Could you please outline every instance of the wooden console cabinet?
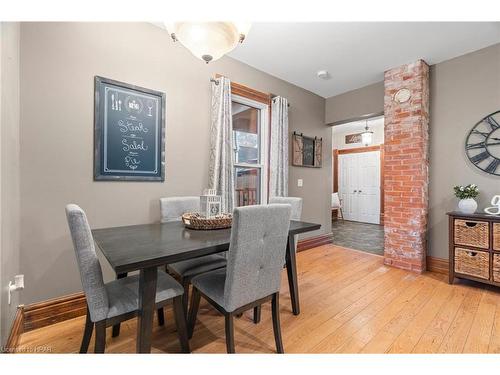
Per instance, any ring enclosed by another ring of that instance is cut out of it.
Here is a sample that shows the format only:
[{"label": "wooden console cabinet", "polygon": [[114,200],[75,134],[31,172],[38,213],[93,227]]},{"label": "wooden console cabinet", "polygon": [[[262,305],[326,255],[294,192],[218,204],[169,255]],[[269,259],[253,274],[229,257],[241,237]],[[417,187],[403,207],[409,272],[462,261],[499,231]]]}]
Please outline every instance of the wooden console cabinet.
[{"label": "wooden console cabinet", "polygon": [[458,212],[449,212],[449,283],[452,284],[455,278],[468,279],[496,286],[500,286],[500,216],[496,216],[484,214],[465,214]]}]

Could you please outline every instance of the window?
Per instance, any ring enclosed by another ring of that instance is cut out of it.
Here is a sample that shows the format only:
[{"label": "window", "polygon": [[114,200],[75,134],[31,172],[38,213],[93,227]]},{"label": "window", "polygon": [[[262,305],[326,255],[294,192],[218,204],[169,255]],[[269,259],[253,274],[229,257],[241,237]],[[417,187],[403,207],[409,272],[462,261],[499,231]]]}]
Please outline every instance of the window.
[{"label": "window", "polygon": [[232,95],[233,142],[235,157],[235,188],[236,206],[243,206],[259,204],[267,202],[267,167],[268,163],[267,159],[268,105],[251,99],[236,95]]}]

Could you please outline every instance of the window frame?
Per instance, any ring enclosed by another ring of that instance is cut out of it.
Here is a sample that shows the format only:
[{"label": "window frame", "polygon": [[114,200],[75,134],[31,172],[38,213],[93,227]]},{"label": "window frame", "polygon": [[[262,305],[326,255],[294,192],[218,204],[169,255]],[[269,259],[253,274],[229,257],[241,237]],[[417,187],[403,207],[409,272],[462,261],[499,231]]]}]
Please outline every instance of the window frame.
[{"label": "window frame", "polygon": [[270,108],[269,104],[240,95],[233,93],[231,95],[231,101],[251,107],[259,109],[259,127],[258,131],[260,148],[259,163],[240,163],[234,162],[235,184],[235,193],[236,191],[236,168],[256,168],[260,169],[260,200],[259,205],[268,203],[268,188],[269,150],[269,108]]}]

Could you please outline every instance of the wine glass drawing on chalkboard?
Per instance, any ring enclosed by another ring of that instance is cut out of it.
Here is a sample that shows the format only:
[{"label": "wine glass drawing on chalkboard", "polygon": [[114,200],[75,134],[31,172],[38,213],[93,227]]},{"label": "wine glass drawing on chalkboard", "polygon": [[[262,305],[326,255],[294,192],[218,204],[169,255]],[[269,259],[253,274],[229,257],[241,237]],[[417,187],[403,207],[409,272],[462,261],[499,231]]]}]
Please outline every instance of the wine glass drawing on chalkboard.
[{"label": "wine glass drawing on chalkboard", "polygon": [[304,136],[302,133],[298,134],[299,133],[294,132],[292,138],[292,165],[297,166],[309,167],[313,167],[320,168],[322,164],[322,138]]},{"label": "wine glass drawing on chalkboard", "polygon": [[[164,181],[165,171],[165,107],[166,97],[165,93],[128,84],[101,77],[95,76],[95,114],[94,125],[95,139],[94,162],[94,180],[129,181]],[[144,103],[147,103],[148,110],[144,110]]]},{"label": "wine glass drawing on chalkboard", "polygon": [[147,105],[148,111],[147,116],[152,117],[152,111],[154,107],[154,102],[152,100],[148,100]]}]

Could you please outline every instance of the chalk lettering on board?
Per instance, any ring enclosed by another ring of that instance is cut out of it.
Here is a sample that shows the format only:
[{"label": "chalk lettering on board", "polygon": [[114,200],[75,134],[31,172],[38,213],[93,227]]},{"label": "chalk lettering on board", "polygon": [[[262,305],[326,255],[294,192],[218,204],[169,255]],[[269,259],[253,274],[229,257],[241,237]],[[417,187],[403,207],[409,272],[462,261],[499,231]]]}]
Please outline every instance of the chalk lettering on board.
[{"label": "chalk lettering on board", "polygon": [[143,140],[139,142],[135,140],[133,140],[130,144],[129,142],[125,137],[123,140],[122,138],[123,151],[127,152],[131,150],[139,150],[146,151],[150,148],[146,145],[145,146],[144,140]]}]

